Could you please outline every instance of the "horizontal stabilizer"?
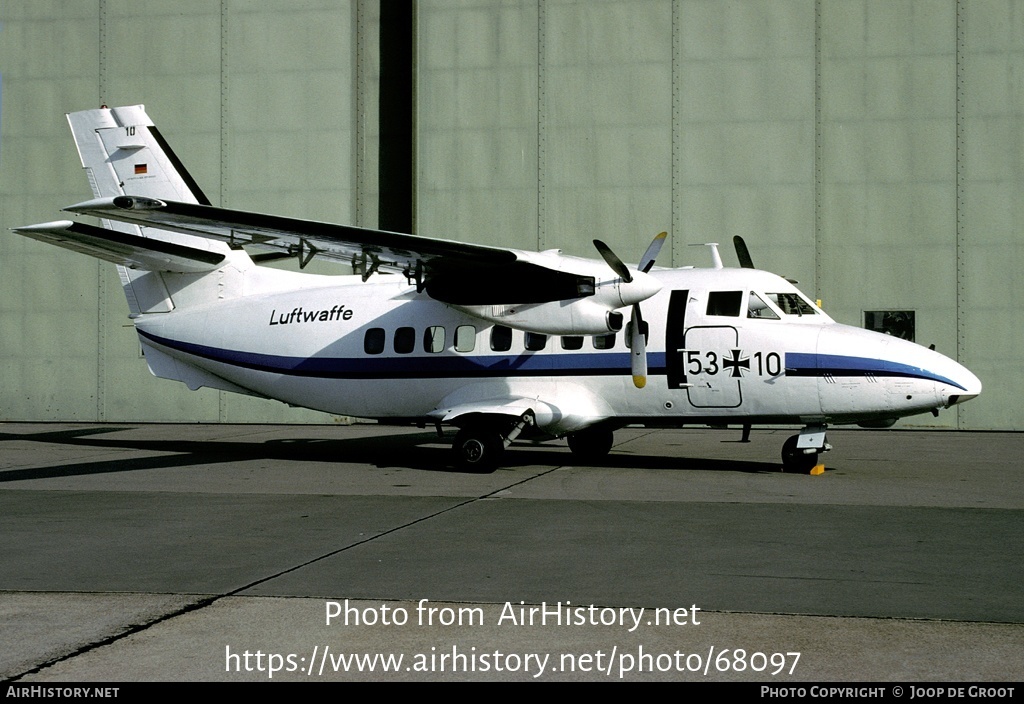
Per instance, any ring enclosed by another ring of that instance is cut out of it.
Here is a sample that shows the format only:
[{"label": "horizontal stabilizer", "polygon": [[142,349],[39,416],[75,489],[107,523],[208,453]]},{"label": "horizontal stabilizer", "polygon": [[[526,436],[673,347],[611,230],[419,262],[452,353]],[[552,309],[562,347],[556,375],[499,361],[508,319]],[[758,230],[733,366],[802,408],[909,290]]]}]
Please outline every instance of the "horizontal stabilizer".
[{"label": "horizontal stabilizer", "polygon": [[73,251],[90,255],[99,259],[135,269],[184,273],[199,273],[215,269],[226,259],[222,253],[196,248],[163,240],[110,230],[86,224],[63,220],[13,229],[19,234]]}]

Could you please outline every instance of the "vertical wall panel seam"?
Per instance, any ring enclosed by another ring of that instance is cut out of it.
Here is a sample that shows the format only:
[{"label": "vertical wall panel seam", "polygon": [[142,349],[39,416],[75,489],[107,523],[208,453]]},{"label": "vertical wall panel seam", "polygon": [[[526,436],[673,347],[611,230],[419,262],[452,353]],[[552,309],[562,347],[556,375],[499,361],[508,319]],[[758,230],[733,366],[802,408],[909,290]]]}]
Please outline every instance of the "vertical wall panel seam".
[{"label": "vertical wall panel seam", "polygon": [[[228,67],[228,0],[221,0],[220,5],[220,103],[220,129],[219,133],[220,145],[220,207],[227,207],[229,200],[227,196],[228,188],[228,174],[227,170],[228,152],[227,125],[228,103],[227,77]],[[227,421],[227,391],[217,390],[218,399],[217,420],[222,423]]]},{"label": "vertical wall panel seam", "polygon": [[106,33],[106,0],[98,0],[98,20],[99,24],[98,51],[98,85],[99,99],[97,104],[103,104],[107,98],[106,93],[107,88],[105,55],[107,38]]},{"label": "vertical wall panel seam", "polygon": [[814,9],[814,141],[813,168],[813,212],[814,279],[814,291],[818,300],[825,298],[822,286],[824,279],[823,271],[822,240],[823,219],[822,210],[823,184],[822,185],[823,155],[822,74],[822,0],[815,0]]},{"label": "vertical wall panel seam", "polygon": [[[956,142],[955,155],[955,233],[956,255],[955,259],[956,273],[955,277],[956,289],[956,359],[961,362],[965,361],[966,344],[964,291],[965,287],[965,239],[964,235],[965,201],[965,164],[966,156],[964,150],[965,124],[965,76],[966,6],[962,0],[957,0],[955,7],[956,36],[955,41],[955,138]],[[963,430],[966,426],[963,406],[957,405],[957,428]]]},{"label": "vertical wall panel seam", "polygon": [[682,258],[677,255],[684,243],[682,216],[682,162],[682,137],[681,108],[682,100],[681,89],[682,35],[681,10],[678,3],[672,1],[671,8],[671,83],[672,99],[671,111],[671,185],[670,189],[671,207],[671,241],[669,266],[677,266],[677,262],[681,262]]},{"label": "vertical wall panel seam", "polygon": [[354,18],[353,25],[354,74],[353,78],[355,90],[354,113],[352,117],[352,123],[354,131],[353,141],[354,193],[354,223],[359,226],[364,226],[365,208],[363,200],[366,196],[363,176],[365,169],[365,121],[366,83],[365,74],[367,69],[363,53],[365,47],[362,37],[365,30],[365,4],[368,0],[357,0],[353,5]]},{"label": "vertical wall panel seam", "polygon": [[410,50],[411,75],[410,82],[410,142],[410,200],[410,211],[411,233],[417,233],[418,209],[418,138],[418,86],[419,82],[418,67],[418,48],[419,44],[418,27],[418,5],[414,2],[411,8],[411,24],[412,46]]},{"label": "vertical wall panel seam", "polygon": [[546,164],[546,126],[547,120],[546,81],[546,45],[545,0],[537,0],[537,28],[538,50],[537,61],[538,65],[537,76],[537,247],[538,251],[546,249],[546,197],[545,186]]},{"label": "vertical wall panel seam", "polygon": [[[106,317],[104,262],[95,260],[97,305],[96,321],[97,329],[95,400],[95,419],[101,422],[106,420],[105,407],[105,360],[106,348],[104,336]],[[98,11],[99,26],[98,49],[98,86],[99,100],[97,104],[103,104],[107,97],[107,0],[99,0]]]},{"label": "vertical wall panel seam", "polygon": [[228,207],[227,188],[228,183],[227,170],[227,126],[226,122],[228,106],[227,75],[227,8],[228,0],[220,0],[220,57],[219,70],[220,92],[220,128],[219,132],[220,162],[220,178],[219,189],[220,207]]}]

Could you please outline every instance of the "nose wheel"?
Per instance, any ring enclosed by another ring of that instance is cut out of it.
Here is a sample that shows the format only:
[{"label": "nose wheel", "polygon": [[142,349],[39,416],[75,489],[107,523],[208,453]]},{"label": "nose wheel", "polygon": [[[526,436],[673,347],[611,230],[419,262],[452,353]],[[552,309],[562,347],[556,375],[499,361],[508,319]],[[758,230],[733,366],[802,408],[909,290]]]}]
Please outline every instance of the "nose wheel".
[{"label": "nose wheel", "polygon": [[819,462],[819,454],[831,450],[831,445],[826,442],[826,426],[822,425],[806,426],[799,435],[794,435],[787,439],[783,446],[781,456],[784,470],[788,472],[801,473],[810,472]]}]

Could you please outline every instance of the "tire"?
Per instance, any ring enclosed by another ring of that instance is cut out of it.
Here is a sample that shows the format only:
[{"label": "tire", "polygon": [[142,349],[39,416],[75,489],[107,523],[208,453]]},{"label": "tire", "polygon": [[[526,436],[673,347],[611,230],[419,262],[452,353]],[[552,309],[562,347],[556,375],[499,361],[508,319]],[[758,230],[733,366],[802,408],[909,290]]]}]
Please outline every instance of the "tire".
[{"label": "tire", "polygon": [[781,454],[784,470],[788,472],[801,473],[807,473],[818,464],[818,452],[805,453],[797,447],[799,435],[794,435],[787,439],[783,446]]},{"label": "tire", "polygon": [[495,431],[477,427],[468,427],[460,430],[457,434],[452,446],[456,467],[463,471],[475,473],[489,473],[495,471],[504,453],[504,443],[499,433]]},{"label": "tire", "polygon": [[610,428],[592,427],[567,435],[567,441],[570,449],[574,456],[584,461],[598,461],[606,457],[612,448],[614,440],[614,433]]}]

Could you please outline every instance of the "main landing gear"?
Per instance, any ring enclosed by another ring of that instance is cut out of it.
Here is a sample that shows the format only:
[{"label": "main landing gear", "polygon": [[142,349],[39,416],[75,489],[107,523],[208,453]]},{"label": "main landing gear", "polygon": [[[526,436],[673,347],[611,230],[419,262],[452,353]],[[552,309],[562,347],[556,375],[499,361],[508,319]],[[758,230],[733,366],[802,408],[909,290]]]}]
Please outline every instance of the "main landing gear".
[{"label": "main landing gear", "polygon": [[611,449],[614,441],[614,431],[609,428],[598,426],[593,426],[574,433],[570,433],[566,438],[570,449],[573,455],[583,462],[597,462],[607,456]]},{"label": "main landing gear", "polygon": [[506,449],[521,433],[528,426],[534,423],[533,413],[527,412],[510,423],[508,417],[495,417],[481,416],[464,424],[456,435],[452,448],[456,467],[463,471],[477,473],[491,473],[497,469]]},{"label": "main landing gear", "polygon": [[826,440],[826,425],[808,425],[797,435],[791,436],[784,444],[781,453],[784,471],[805,473],[812,470],[818,463],[819,453],[831,450],[831,446]]}]

